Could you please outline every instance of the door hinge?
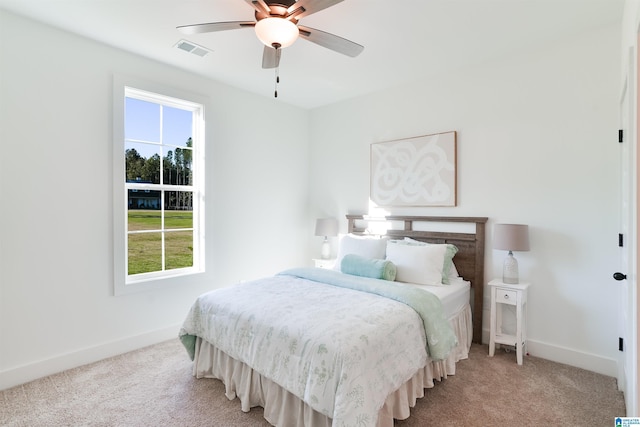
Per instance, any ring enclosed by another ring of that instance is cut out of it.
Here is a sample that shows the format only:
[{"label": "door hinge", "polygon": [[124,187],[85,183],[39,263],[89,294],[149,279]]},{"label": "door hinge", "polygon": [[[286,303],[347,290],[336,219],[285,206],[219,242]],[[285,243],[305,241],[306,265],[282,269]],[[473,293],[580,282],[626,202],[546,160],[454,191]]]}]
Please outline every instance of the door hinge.
[{"label": "door hinge", "polygon": [[618,142],[621,143],[623,142],[623,130],[621,129],[619,129],[618,134]]},{"label": "door hinge", "polygon": [[624,234],[620,233],[618,235],[618,245],[619,247],[623,247],[624,245],[623,235]]},{"label": "door hinge", "polygon": [[624,341],[622,337],[619,337],[618,350],[622,352],[623,350],[624,352]]}]

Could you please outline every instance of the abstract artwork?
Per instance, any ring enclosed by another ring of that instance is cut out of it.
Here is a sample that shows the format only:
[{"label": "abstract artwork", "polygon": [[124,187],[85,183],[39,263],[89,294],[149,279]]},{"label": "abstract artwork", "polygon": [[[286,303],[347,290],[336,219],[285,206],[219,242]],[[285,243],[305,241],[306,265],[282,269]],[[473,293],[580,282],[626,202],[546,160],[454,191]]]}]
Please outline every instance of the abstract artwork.
[{"label": "abstract artwork", "polygon": [[416,137],[411,138],[371,144],[371,169],[370,194],[371,200],[379,206],[396,207],[421,206],[456,206],[456,160],[456,131]]}]

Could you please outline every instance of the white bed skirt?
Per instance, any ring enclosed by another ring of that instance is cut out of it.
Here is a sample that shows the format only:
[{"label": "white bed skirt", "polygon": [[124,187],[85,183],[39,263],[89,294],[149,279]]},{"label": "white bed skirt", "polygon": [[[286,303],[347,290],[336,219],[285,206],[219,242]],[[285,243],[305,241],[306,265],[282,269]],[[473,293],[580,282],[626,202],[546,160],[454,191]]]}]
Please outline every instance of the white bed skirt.
[{"label": "white bed skirt", "polygon": [[[196,342],[193,375],[198,378],[218,378],[225,384],[226,396],[231,400],[239,396],[242,411],[247,412],[253,407],[259,406],[264,408],[264,418],[273,425],[280,427],[330,427],[332,423],[331,418],[314,410],[300,399],[277,384],[259,374],[242,362],[235,360],[206,341],[198,337]],[[409,417],[411,407],[415,406],[417,399],[424,397],[424,389],[434,387],[434,380],[441,380],[455,373],[457,361],[468,358],[472,337],[472,316],[470,306],[468,305],[450,319],[459,343],[446,360],[437,362],[429,361],[425,367],[418,370],[414,376],[386,399],[385,403],[378,413],[377,427],[393,427],[395,418],[401,420]]]}]

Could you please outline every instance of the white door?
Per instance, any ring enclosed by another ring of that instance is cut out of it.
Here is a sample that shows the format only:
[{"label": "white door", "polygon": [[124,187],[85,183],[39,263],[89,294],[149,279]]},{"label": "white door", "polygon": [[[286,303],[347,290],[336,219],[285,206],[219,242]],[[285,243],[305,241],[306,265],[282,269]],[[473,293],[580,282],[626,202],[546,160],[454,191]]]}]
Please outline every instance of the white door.
[{"label": "white door", "polygon": [[615,273],[614,277],[619,288],[616,292],[620,299],[619,308],[619,336],[624,339],[623,351],[619,353],[618,385],[620,389],[624,391],[627,411],[627,416],[637,416],[637,332],[636,273],[637,236],[636,217],[636,191],[638,187],[636,183],[636,136],[635,132],[636,122],[634,115],[634,100],[637,96],[636,65],[634,52],[630,49],[629,60],[625,81],[620,99],[620,127],[623,141],[620,145],[620,188],[621,192],[620,203],[620,230],[621,236],[620,245],[620,270]]}]

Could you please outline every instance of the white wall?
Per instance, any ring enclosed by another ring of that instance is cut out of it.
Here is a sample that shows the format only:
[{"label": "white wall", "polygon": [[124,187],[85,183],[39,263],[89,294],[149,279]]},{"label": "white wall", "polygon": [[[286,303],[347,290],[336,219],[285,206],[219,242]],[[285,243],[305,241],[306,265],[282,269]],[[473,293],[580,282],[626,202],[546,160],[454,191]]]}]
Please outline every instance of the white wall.
[{"label": "white wall", "polygon": [[[0,190],[0,389],[57,371],[174,337],[196,295],[212,288],[267,275],[309,259],[299,248],[308,246],[309,225],[307,207],[308,112],[260,97],[0,11]],[[113,275],[111,122],[113,73],[128,74],[209,97],[206,113],[207,124],[206,199],[206,275],[183,287],[118,297],[111,296]],[[286,132],[280,125],[282,116],[287,118]]]},{"label": "white wall", "polygon": [[[504,252],[491,250],[491,226],[498,222],[526,223],[530,226],[531,252],[517,254],[521,278],[531,282],[528,319],[529,349],[531,354],[616,376],[618,290],[612,276],[618,265],[617,235],[618,231],[618,99],[620,87],[620,27],[606,28],[563,41],[539,50],[525,52],[437,78],[433,78],[311,111],[311,212],[343,218],[345,213],[367,213],[369,206],[369,144],[376,142],[454,130],[458,131],[458,206],[453,208],[416,208],[390,211],[398,214],[476,216],[489,216],[486,279],[500,276]],[[488,330],[488,291],[485,295],[484,330]]]}]

